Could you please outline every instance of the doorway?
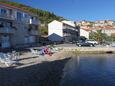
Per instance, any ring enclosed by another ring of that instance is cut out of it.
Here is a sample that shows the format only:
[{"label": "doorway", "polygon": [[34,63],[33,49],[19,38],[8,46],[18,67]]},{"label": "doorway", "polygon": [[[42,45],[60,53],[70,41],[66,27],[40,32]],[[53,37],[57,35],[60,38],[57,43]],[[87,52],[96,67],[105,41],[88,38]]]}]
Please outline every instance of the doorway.
[{"label": "doorway", "polygon": [[5,35],[1,36],[1,47],[4,48],[9,48],[10,46],[10,39],[9,35]]}]

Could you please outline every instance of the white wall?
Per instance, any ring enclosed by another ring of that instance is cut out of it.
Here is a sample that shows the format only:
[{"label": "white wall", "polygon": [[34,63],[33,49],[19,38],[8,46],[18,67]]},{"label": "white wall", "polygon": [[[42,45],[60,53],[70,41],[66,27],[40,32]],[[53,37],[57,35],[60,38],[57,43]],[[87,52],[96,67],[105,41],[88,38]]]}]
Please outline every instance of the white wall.
[{"label": "white wall", "polygon": [[75,25],[73,21],[68,21],[65,20],[61,22],[71,26],[75,27]]},{"label": "white wall", "polygon": [[83,30],[85,29],[80,29],[80,36],[83,36],[87,38],[88,40],[89,38],[89,31]]},{"label": "white wall", "polygon": [[115,33],[115,30],[107,29],[103,30],[102,29],[102,33],[104,33],[108,35],[109,36],[111,36],[112,33]]},{"label": "white wall", "polygon": [[52,41],[61,41],[63,38],[63,23],[62,23],[58,21],[55,20],[53,21],[52,22],[48,24],[48,39],[50,39]]}]

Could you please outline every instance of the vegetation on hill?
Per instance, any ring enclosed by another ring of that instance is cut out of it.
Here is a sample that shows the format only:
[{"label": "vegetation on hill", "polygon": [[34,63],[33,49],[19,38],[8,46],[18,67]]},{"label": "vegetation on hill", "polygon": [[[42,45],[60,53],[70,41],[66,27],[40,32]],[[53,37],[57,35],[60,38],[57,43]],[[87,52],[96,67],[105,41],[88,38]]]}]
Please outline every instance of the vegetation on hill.
[{"label": "vegetation on hill", "polygon": [[43,35],[47,35],[47,24],[52,21],[55,20],[60,20],[58,21],[64,20],[64,18],[56,15],[52,12],[45,11],[40,9],[36,9],[29,6],[24,5],[16,2],[13,2],[9,0],[0,0],[0,2],[1,2],[14,6],[21,8],[25,10],[27,10],[38,15],[39,18],[42,25],[41,30],[41,34]]},{"label": "vegetation on hill", "polygon": [[91,30],[89,37],[90,39],[94,39],[95,40],[99,42],[97,43],[101,43],[109,41],[110,42],[111,41],[115,41],[115,36],[108,36],[107,34],[103,33],[102,34],[102,30],[97,30],[96,32],[92,32]]}]

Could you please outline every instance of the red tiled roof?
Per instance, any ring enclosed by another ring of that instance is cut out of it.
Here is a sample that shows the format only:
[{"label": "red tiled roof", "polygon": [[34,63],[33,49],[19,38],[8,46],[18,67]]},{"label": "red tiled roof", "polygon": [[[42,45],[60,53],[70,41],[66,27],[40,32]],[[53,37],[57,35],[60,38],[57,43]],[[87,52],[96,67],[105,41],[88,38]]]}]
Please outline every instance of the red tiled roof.
[{"label": "red tiled roof", "polygon": [[15,9],[21,10],[28,13],[32,14],[34,14],[29,11],[18,7],[14,6],[1,2],[0,3],[0,4],[11,8],[7,8],[8,9],[12,8]]},{"label": "red tiled roof", "polygon": [[115,28],[114,28],[111,26],[105,26],[104,29],[111,29],[109,30],[113,29],[111,30],[115,29]]},{"label": "red tiled roof", "polygon": [[114,28],[111,26],[98,26],[91,28],[94,30],[115,30],[115,28]]},{"label": "red tiled roof", "polygon": [[87,31],[90,31],[92,29],[86,28],[80,28]]},{"label": "red tiled roof", "polygon": [[89,30],[115,30],[115,28],[114,28],[111,26],[94,26],[96,27],[88,28],[81,28],[88,31]]}]

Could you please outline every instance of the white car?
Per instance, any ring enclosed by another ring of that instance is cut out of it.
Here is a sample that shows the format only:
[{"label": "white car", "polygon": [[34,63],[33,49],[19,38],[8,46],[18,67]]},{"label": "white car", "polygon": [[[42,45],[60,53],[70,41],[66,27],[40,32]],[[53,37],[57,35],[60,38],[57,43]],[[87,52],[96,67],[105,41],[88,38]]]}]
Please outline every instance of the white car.
[{"label": "white car", "polygon": [[114,42],[110,44],[112,45],[110,46],[115,47],[115,43]]},{"label": "white car", "polygon": [[86,40],[86,42],[94,44],[98,44],[98,42],[92,39],[88,39],[90,40]]}]

